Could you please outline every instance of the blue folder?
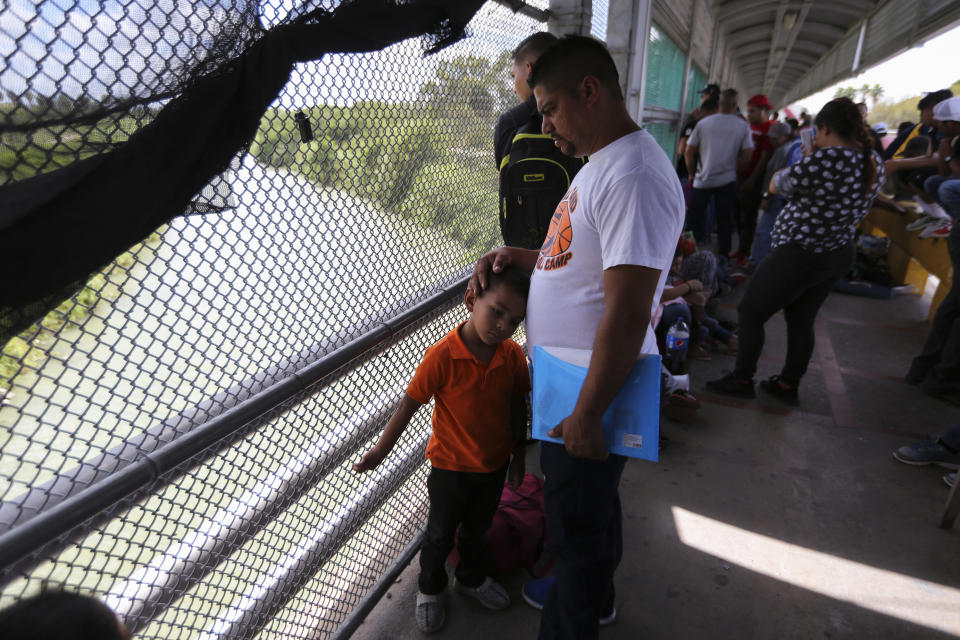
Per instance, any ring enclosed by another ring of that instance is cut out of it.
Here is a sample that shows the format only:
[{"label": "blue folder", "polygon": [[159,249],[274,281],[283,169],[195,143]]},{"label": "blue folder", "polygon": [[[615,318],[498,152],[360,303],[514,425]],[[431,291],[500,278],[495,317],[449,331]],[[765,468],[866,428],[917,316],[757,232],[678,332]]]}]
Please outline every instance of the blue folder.
[{"label": "blue folder", "polygon": [[[657,461],[659,453],[659,417],[661,359],[659,355],[647,355],[637,361],[621,389],[601,419],[608,451],[618,455]],[[538,346],[534,347],[533,366],[532,434],[535,439],[562,443],[562,439],[549,437],[546,433],[572,413],[585,380],[591,352],[587,350]]]}]

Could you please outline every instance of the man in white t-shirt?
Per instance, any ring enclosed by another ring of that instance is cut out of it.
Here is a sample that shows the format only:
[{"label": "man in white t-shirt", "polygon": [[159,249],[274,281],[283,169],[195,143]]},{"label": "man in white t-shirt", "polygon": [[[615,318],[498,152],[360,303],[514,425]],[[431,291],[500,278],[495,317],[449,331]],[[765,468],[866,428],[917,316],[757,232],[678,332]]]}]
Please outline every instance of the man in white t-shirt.
[{"label": "man in white t-shirt", "polygon": [[[748,123],[735,114],[738,97],[736,90],[728,89],[721,93],[719,112],[699,121],[688,140],[685,152],[686,161],[693,188],[687,226],[693,231],[698,244],[709,242],[711,229],[707,228],[706,212],[709,201],[713,198],[718,232],[718,254],[725,259],[731,249],[731,214],[737,195],[736,180],[739,166],[746,166],[750,159],[754,147]],[[694,161],[699,153],[699,162]]]},{"label": "man in white t-shirt", "polygon": [[639,356],[658,352],[650,319],[660,297],[683,224],[683,193],[671,163],[652,137],[631,119],[622,98],[616,68],[603,44],[584,36],[567,36],[540,56],[529,77],[543,121],[543,130],[565,154],[591,159],[578,173],[555,212],[544,245],[539,251],[504,246],[479,259],[469,286],[477,290],[484,288],[487,269],[513,264],[532,272],[526,324],[528,353],[537,345],[592,349],[588,374],[573,412],[549,433],[563,438],[564,445],[541,442],[541,467],[544,473],[548,534],[558,560],[555,577],[527,583],[522,591],[526,602],[543,609],[539,639],[596,639],[599,625],[615,618],[613,576],[622,551],[619,481],[626,459],[606,452],[600,419]]}]

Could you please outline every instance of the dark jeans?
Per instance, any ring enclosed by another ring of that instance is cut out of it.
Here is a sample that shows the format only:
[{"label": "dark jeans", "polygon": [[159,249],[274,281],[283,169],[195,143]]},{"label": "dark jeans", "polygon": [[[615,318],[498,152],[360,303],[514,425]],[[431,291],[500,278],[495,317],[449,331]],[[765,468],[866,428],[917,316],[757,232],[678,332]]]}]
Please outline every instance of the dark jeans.
[{"label": "dark jeans", "polygon": [[940,437],[940,440],[944,442],[949,447],[960,451],[960,421]]},{"label": "dark jeans", "polygon": [[740,202],[738,222],[739,253],[750,254],[757,224],[758,212],[765,186],[760,178],[751,190],[742,189],[739,195]]},{"label": "dark jeans", "polygon": [[499,470],[489,473],[473,473],[432,468],[427,481],[430,507],[425,537],[420,552],[419,590],[423,593],[433,595],[443,592],[447,584],[445,561],[453,547],[458,526],[460,530],[458,545],[459,561],[455,571],[456,580],[467,587],[476,587],[483,583],[487,575],[485,535],[491,524],[500,500],[507,469],[506,465]]},{"label": "dark jeans", "polygon": [[853,265],[855,254],[854,242],[850,242],[843,247],[834,251],[820,254],[805,250],[795,243],[778,246],[758,266],[738,307],[739,345],[734,374],[742,378],[753,378],[765,339],[764,323],[779,310],[784,310],[787,327],[787,351],[786,360],[780,375],[784,382],[796,386],[807,369],[814,347],[814,323],[817,313],[838,279],[847,273]]},{"label": "dark jeans", "polygon": [[936,393],[951,393],[960,391],[960,225],[956,225],[947,238],[947,246],[955,276],[950,290],[938,308],[921,354],[913,359],[907,378],[910,382],[918,383],[923,382],[924,388]]},{"label": "dark jeans", "polygon": [[545,505],[550,546],[557,556],[555,570],[556,582],[551,590],[542,613],[539,640],[593,640],[598,637],[599,618],[610,613],[614,603],[614,574],[622,555],[622,518],[618,487],[626,458],[612,454],[605,461],[599,462],[570,456],[562,445],[543,441],[541,445],[541,468],[545,476]]},{"label": "dark jeans", "polygon": [[736,182],[732,182],[718,187],[705,189],[693,188],[689,212],[688,228],[692,230],[698,243],[707,242],[710,238],[711,229],[707,228],[706,219],[707,205],[712,197],[715,205],[718,240],[718,251],[721,256],[725,256],[729,253],[731,242],[730,215],[737,196]]}]

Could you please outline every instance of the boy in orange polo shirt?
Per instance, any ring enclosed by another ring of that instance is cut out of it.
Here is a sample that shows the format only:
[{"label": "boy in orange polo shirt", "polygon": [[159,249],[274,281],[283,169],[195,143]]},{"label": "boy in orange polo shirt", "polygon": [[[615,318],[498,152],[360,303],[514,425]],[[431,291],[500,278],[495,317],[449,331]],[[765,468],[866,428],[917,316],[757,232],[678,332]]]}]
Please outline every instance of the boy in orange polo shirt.
[{"label": "boy in orange polo shirt", "polygon": [[485,607],[496,610],[508,607],[511,601],[506,591],[486,574],[483,540],[498,506],[511,453],[516,450],[510,469],[511,486],[519,486],[524,473],[525,397],[531,386],[525,357],[520,346],[510,339],[524,317],[530,276],[509,266],[500,273],[488,273],[489,287],[479,296],[468,288],[463,301],[471,315],[468,319],[427,350],[400,405],[387,424],[376,445],[352,468],[359,473],[373,469],[386,457],[419,407],[435,397],[431,436],[426,453],[433,467],[427,482],[430,506],[426,535],[420,551],[420,571],[416,613],[417,626],[426,633],[438,630],[445,620],[444,594],[447,583],[445,560],[452,548],[458,526],[460,530],[458,549],[460,559],[455,571],[455,590],[478,600]]}]

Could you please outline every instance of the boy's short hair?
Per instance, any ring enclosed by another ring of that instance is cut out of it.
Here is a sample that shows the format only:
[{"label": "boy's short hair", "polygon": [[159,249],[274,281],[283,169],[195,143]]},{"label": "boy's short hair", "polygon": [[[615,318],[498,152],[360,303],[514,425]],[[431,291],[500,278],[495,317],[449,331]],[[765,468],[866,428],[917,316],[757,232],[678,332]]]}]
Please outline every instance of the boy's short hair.
[{"label": "boy's short hair", "polygon": [[547,32],[538,32],[529,36],[519,43],[512,53],[512,60],[515,62],[538,59],[542,53],[558,42],[558,38],[554,35]]},{"label": "boy's short hair", "polygon": [[591,37],[576,35],[566,35],[543,53],[533,65],[528,83],[531,89],[538,85],[554,89],[574,90],[585,76],[592,75],[618,99],[623,100],[617,68],[612,58],[603,43]]},{"label": "boy's short hair", "polygon": [[11,638],[44,638],[50,640],[113,640],[122,638],[118,620],[112,610],[99,600],[93,597],[57,589],[50,589],[28,598],[21,600],[0,612],[0,629]]},{"label": "boy's short hair", "polygon": [[529,274],[514,266],[508,265],[499,272],[494,272],[491,267],[487,273],[487,286],[485,291],[491,291],[501,286],[507,286],[515,293],[526,300],[529,294],[530,278]]}]

